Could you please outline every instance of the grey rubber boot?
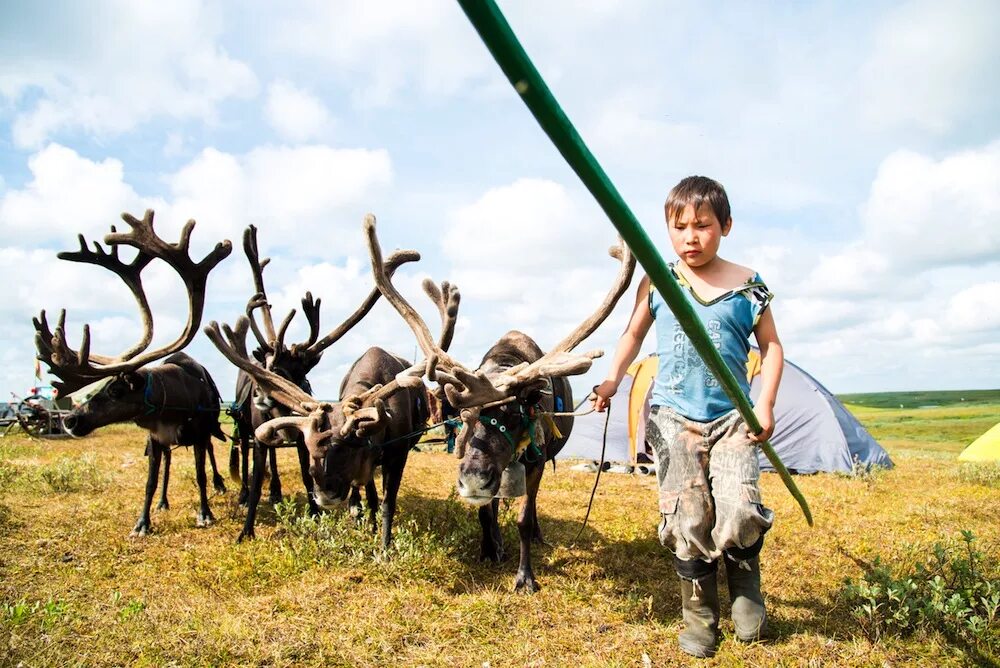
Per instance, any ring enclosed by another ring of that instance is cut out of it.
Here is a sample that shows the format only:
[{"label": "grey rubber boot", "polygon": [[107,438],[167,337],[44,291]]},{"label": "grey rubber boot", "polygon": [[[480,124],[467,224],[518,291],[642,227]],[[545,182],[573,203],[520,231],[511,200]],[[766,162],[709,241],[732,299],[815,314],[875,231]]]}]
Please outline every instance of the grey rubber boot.
[{"label": "grey rubber boot", "polygon": [[725,569],[732,607],[732,617],[737,638],[745,642],[757,641],[767,631],[767,617],[760,586],[760,569],[758,556],[745,560],[736,560],[726,554]]},{"label": "grey rubber boot", "polygon": [[713,572],[696,580],[681,579],[682,614],[686,628],[680,633],[678,638],[681,649],[687,653],[700,658],[712,657],[716,652],[719,616],[719,603],[717,583],[717,573]]}]

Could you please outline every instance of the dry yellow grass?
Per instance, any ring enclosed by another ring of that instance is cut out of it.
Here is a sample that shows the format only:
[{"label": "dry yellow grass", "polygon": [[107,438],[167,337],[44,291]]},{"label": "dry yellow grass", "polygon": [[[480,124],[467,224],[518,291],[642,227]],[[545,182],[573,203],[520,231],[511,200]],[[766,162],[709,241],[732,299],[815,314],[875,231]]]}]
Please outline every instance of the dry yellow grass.
[{"label": "dry yellow grass", "polygon": [[[404,478],[394,548],[383,556],[369,531],[336,514],[317,523],[283,522],[263,503],[255,542],[235,545],[244,512],[235,504],[235,490],[210,498],[218,523],[207,529],[194,528],[197,497],[190,451],[175,451],[169,511],[153,512],[154,534],[142,540],[127,537],[140,508],[146,471],[142,435],[135,427],[108,428],[85,440],[30,440],[13,435],[0,440],[0,665],[51,666],[75,665],[458,666],[668,666],[694,663],[676,648],[680,595],[669,557],[655,541],[656,509],[654,479],[610,474],[603,475],[587,530],[577,545],[571,545],[586,510],[593,475],[571,471],[565,463],[546,473],[538,507],[549,547],[534,550],[535,571],[543,590],[532,597],[511,592],[517,549],[513,507],[505,511],[502,527],[511,558],[500,566],[478,563],[479,530],[473,511],[452,496],[455,460],[442,452],[413,453]],[[764,584],[774,639],[750,647],[733,640],[731,623],[723,622],[724,639],[716,658],[696,663],[708,666],[837,666],[964,665],[974,660],[940,636],[924,635],[872,644],[860,632],[839,595],[844,577],[859,577],[862,564],[878,554],[891,563],[913,561],[913,549],[969,529],[977,534],[982,551],[996,555],[1000,537],[997,489],[961,480],[952,453],[958,440],[931,449],[926,438],[904,432],[881,439],[897,462],[897,469],[864,480],[821,474],[797,479],[813,510],[817,528],[809,529],[777,476],[764,475],[762,490],[778,518],[761,555]],[[65,457],[76,459],[93,452],[93,463],[105,476],[103,489],[56,493],[41,479],[40,471]],[[281,453],[284,490],[303,508],[302,488],[291,451]],[[947,457],[925,455],[923,450],[950,452]],[[216,444],[221,464],[226,449]]]}]

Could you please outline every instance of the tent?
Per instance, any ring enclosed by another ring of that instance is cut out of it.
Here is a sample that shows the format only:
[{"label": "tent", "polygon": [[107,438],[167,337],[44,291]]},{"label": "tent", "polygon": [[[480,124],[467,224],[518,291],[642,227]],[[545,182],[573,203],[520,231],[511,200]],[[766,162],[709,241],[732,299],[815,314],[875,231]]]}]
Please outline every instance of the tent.
[{"label": "tent", "polygon": [[1000,423],[998,423],[975,440],[961,452],[957,460],[967,462],[1000,462]]},{"label": "tent", "polygon": [[[893,467],[888,455],[836,397],[800,367],[786,360],[775,406],[776,428],[770,442],[787,468],[794,473],[812,473],[820,471],[851,471],[856,465],[868,468],[874,466]],[[652,459],[644,440],[644,427],[649,408],[648,403],[657,364],[657,356],[651,355],[631,366],[616,396],[608,428],[608,440],[605,459],[635,464],[643,460],[642,454]],[[576,419],[572,433],[560,456],[595,459],[600,456],[604,422],[602,416],[592,415]],[[760,395],[760,359],[757,349],[752,349],[746,372],[751,381],[751,399]],[[762,451],[760,457],[761,470],[774,471]],[[628,403],[621,401],[627,395]]]}]

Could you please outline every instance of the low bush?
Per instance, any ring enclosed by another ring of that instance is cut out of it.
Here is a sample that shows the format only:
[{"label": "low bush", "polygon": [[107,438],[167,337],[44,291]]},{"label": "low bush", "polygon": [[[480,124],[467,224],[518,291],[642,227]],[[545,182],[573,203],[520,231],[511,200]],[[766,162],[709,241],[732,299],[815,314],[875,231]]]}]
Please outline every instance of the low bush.
[{"label": "low bush", "polygon": [[23,598],[17,601],[5,602],[0,602],[0,618],[6,626],[20,626],[31,620],[37,621],[43,629],[50,629],[64,619],[69,616],[69,606],[67,602],[49,597],[46,601],[36,600],[31,602]]},{"label": "low bush", "polygon": [[52,463],[39,468],[39,476],[55,493],[66,493],[82,491],[99,491],[105,488],[108,483],[108,476],[102,471],[98,467],[94,453],[85,453],[78,457],[70,457],[64,456]]},{"label": "low bush", "polygon": [[846,579],[843,593],[854,617],[870,640],[877,642],[889,635],[906,636],[918,630],[933,630],[995,655],[1000,649],[1000,571],[996,563],[984,562],[983,555],[975,546],[975,536],[970,531],[961,531],[961,539],[935,543],[932,548],[920,550],[931,555],[918,563],[911,569],[898,574],[877,556],[861,580]]},{"label": "low bush", "polygon": [[982,485],[987,487],[996,488],[1000,488],[1000,464],[990,463],[965,463],[960,465],[956,474],[958,479],[962,482]]}]

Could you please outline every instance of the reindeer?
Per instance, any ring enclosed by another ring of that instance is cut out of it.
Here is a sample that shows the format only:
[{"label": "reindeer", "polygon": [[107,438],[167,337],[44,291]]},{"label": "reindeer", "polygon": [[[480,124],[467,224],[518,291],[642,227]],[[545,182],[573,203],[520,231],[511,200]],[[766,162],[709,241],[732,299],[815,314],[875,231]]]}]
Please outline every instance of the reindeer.
[{"label": "reindeer", "polygon": [[[300,433],[307,453],[312,484],[310,494],[321,508],[333,508],[350,496],[351,508],[360,510],[360,487],[365,488],[370,522],[374,529],[379,506],[373,471],[380,465],[382,469],[381,542],[384,550],[390,545],[399,487],[410,449],[416,444],[428,416],[426,390],[421,378],[424,366],[413,367],[409,362],[378,347],[369,348],[352,366],[342,383],[339,402],[318,402],[299,386],[266,366],[256,365],[246,352],[246,336],[253,323],[245,316],[238,319],[235,330],[212,321],[204,331],[224,356],[256,382],[260,390],[290,410],[293,415],[271,419],[257,428],[254,433],[259,443],[273,444],[281,431],[295,430]],[[428,281],[424,287],[438,306],[442,320],[441,346],[447,348],[453,335],[460,295],[455,287],[444,283],[440,289]],[[405,259],[420,259],[414,251],[401,251],[393,254],[381,269],[388,274]],[[254,537],[253,523],[249,516],[240,538]],[[260,491],[255,457],[254,486]],[[373,302],[380,293],[376,288],[369,297]]]},{"label": "reindeer", "polygon": [[615,283],[599,309],[545,355],[532,338],[518,331],[507,332],[484,356],[476,371],[466,369],[434,343],[425,323],[393,285],[383,266],[373,217],[366,218],[365,227],[376,285],[414,332],[425,357],[429,380],[438,382],[449,403],[459,411],[463,425],[456,444],[456,455],[460,460],[457,487],[460,498],[477,507],[482,530],[481,559],[499,562],[505,556],[497,519],[499,504],[497,496],[505,468],[517,460],[525,465],[527,494],[519,513],[520,560],[514,590],[534,592],[540,588],[533,574],[530,557],[531,542],[545,543],[537,520],[536,499],[545,463],[556,456],[570,435],[574,418],[566,415],[551,416],[555,405],[572,406],[572,394],[566,376],[585,373],[602,351],[574,354],[570,352],[604,321],[628,286],[635,268],[635,260],[623,241],[608,252],[622,263]]},{"label": "reindeer", "polygon": [[[307,375],[319,362],[324,351],[341,338],[364,318],[381,296],[377,288],[373,288],[359,307],[343,322],[320,340],[319,333],[321,299],[314,300],[309,291],[300,303],[310,328],[307,341],[286,346],[283,340],[296,311],[289,313],[276,331],[263,280],[263,270],[269,263],[269,258],[260,259],[255,226],[250,225],[244,232],[243,245],[254,279],[255,293],[248,302],[245,311],[249,326],[259,344],[252,354],[256,364],[296,385],[307,394],[312,394]],[[255,430],[269,420],[288,415],[291,410],[275,400],[244,370],[240,369],[237,379],[237,400],[231,412],[242,447],[242,465],[240,503],[247,503],[248,514],[240,540],[253,535],[256,512],[262,489],[262,476],[270,450],[270,500],[272,504],[282,500],[274,447],[264,447],[257,443],[254,449],[254,479],[248,482],[248,461],[250,441]],[[309,454],[301,435],[294,430],[286,430],[297,448],[302,479],[306,490],[310,513],[316,515],[320,510],[314,498],[312,477],[309,472]],[[400,265],[420,258],[415,253],[401,252],[390,257],[387,270],[392,274]],[[230,457],[230,472],[234,479],[239,472],[239,454]],[[351,501],[352,512],[358,514],[360,507],[360,494],[354,489]],[[264,329],[258,325],[254,314],[259,309]],[[261,479],[257,481],[257,471],[261,472]]]},{"label": "reindeer", "polygon": [[[133,229],[119,234],[114,226],[103,241],[111,248],[110,254],[96,241],[91,252],[82,234],[78,235],[80,250],[75,252],[59,252],[57,257],[69,261],[94,264],[114,272],[129,287],[139,307],[143,331],[140,341],[114,358],[90,353],[90,326],[85,324],[79,351],[68,348],[65,332],[65,310],[61,311],[55,331],[50,330],[44,309],[33,321],[38,358],[49,366],[51,373],[62,379],[53,383],[62,396],[102,379],[107,381],[98,393],[63,419],[67,432],[79,438],[102,426],[131,420],[148,431],[146,451],[149,463],[144,506],[131,535],[146,535],[150,530],[150,508],[157,486],[161,457],[165,462],[160,508],[168,508],[167,489],[172,445],[193,445],[200,498],[197,526],[206,526],[215,521],[207,501],[205,462],[206,452],[211,459],[215,489],[225,492],[223,481],[216,468],[211,437],[225,439],[218,422],[220,395],[211,377],[205,369],[182,351],[196,335],[203,314],[207,278],[211,270],[232,252],[229,240],[221,242],[198,264],[189,257],[189,239],[196,222],[189,220],[182,230],[180,240],[173,245],[164,241],[153,231],[153,210],[147,210],[142,221],[125,212],[121,217]],[[147,352],[153,336],[153,318],[141,281],[141,271],[157,257],[167,263],[184,281],[188,299],[188,318],[183,332],[170,344]],[[119,245],[133,246],[139,251],[131,263],[124,263],[118,256]],[[150,368],[151,363],[164,358],[162,365]]]}]

